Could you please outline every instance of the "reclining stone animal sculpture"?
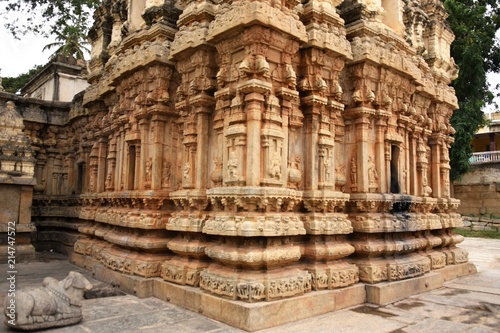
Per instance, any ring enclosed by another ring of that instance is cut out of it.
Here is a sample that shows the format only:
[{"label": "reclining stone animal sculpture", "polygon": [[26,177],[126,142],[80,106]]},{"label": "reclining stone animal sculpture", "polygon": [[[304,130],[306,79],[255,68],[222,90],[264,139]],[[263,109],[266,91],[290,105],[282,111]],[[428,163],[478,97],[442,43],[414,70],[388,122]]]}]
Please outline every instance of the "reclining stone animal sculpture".
[{"label": "reclining stone animal sculpture", "polygon": [[[85,292],[92,289],[91,283],[81,274],[77,272],[71,271],[65,279],[59,281],[51,277],[47,277],[42,281],[43,287],[37,289],[16,291],[15,298],[6,297],[4,305],[4,312],[6,317],[4,324],[9,327],[20,330],[37,330],[52,327],[65,326],[75,324],[82,320],[81,300],[82,300]],[[14,314],[9,310],[15,308]],[[14,308],[11,304],[15,304]]]}]

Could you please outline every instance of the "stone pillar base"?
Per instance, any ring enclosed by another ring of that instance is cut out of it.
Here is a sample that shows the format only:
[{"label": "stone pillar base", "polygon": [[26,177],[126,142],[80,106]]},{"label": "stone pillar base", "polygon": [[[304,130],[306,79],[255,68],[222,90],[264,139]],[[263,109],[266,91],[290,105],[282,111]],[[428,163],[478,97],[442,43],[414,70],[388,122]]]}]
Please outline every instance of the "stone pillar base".
[{"label": "stone pillar base", "polygon": [[173,259],[166,261],[162,265],[161,272],[161,276],[164,280],[172,282],[183,285],[189,285],[195,287],[199,286],[200,279],[200,275],[201,271],[207,267],[208,263],[201,261],[197,259],[179,258],[173,258]]},{"label": "stone pillar base", "polygon": [[411,278],[422,275],[430,271],[430,259],[424,256],[417,254],[407,254],[394,257],[381,257],[358,259],[350,259],[349,261],[355,264],[359,267],[359,275],[360,281],[367,283],[376,283],[384,281],[396,281]]},{"label": "stone pillar base", "polygon": [[103,281],[112,281],[122,290],[142,298],[153,296],[199,313],[232,326],[249,331],[255,331],[284,324],[361,304],[366,302],[381,305],[390,303],[407,298],[413,295],[442,287],[444,282],[466,275],[477,273],[476,267],[471,263],[450,265],[415,278],[400,281],[384,282],[372,285],[360,283],[347,287],[331,290],[313,291],[299,296],[267,302],[259,302],[251,303],[234,300],[209,294],[198,288],[170,283],[160,278],[145,278],[121,273],[105,267],[95,259],[74,252],[70,257],[70,261],[77,266],[84,267],[93,272],[96,279]]},{"label": "stone pillar base", "polygon": [[115,245],[99,240],[81,239],[75,245],[75,252],[81,254],[86,254],[92,257],[110,269],[128,274],[132,274],[144,277],[155,277],[160,276],[162,263],[172,257],[169,255],[134,251],[123,249]]},{"label": "stone pillar base", "polygon": [[307,292],[311,291],[311,274],[305,271],[293,267],[279,268],[271,270],[253,271],[242,271],[213,264],[201,273],[200,282],[200,288],[218,296],[248,302],[260,301],[264,300],[269,301],[302,295]]},{"label": "stone pillar base", "polygon": [[8,264],[10,260],[14,260],[13,263],[28,262],[36,260],[36,255],[35,248],[30,244],[26,244],[22,245],[18,245],[14,246],[15,250],[13,257],[8,254],[11,249],[11,247],[7,245],[0,245],[0,262]]},{"label": "stone pillar base", "polygon": [[463,263],[463,264],[447,266],[443,268],[435,270],[422,276],[400,281],[384,282],[372,285],[366,285],[366,299],[368,303],[383,305],[395,302],[409,297],[413,295],[425,292],[443,287],[443,283],[452,279],[465,275],[473,274],[477,272],[476,267],[471,263]]},{"label": "stone pillar base", "polygon": [[333,289],[344,287],[355,284],[359,281],[359,272],[356,266],[343,261],[337,261],[330,263],[318,263],[304,264],[304,269],[312,274],[312,290]]}]

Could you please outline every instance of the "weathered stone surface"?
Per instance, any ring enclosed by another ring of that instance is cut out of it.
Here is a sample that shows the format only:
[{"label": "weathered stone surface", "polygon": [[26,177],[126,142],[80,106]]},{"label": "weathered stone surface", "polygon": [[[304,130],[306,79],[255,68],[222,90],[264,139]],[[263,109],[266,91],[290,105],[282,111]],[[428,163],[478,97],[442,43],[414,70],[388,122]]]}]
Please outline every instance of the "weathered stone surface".
[{"label": "weathered stone surface", "polygon": [[449,120],[458,103],[450,84],[458,72],[448,50],[454,36],[446,24],[446,14],[440,1],[415,2],[351,0],[255,1],[124,1],[112,0],[99,7],[91,33],[92,53],[89,65],[89,88],[74,102],[63,125],[47,116],[43,126],[27,120],[26,127],[36,152],[35,176],[40,180],[34,191],[33,220],[39,224],[57,217],[77,222],[81,238],[66,237],[66,243],[74,239],[75,263],[106,271],[106,278],[123,275],[160,279],[210,294],[222,307],[232,302],[266,302],[298,298],[329,290],[357,287],[359,281],[372,284],[423,278],[432,271],[467,262],[467,253],[456,247],[463,239],[452,231],[463,224],[457,210],[460,201],[451,198],[449,178],[449,151],[454,131]]},{"label": "weathered stone surface", "polygon": [[16,290],[13,297],[7,296],[4,302],[5,325],[12,328],[22,330],[38,330],[53,327],[65,326],[75,324],[82,320],[81,301],[85,292],[92,289],[92,285],[84,276],[77,272],[71,271],[65,279],[58,281],[51,277],[46,277],[43,281],[43,287],[38,289],[30,290]]},{"label": "weathered stone surface", "polygon": [[31,234],[35,231],[35,227],[31,222],[31,210],[33,191],[33,186],[37,182],[34,178],[35,158],[35,153],[30,141],[24,130],[23,118],[16,109],[15,103],[11,100],[5,101],[1,98],[0,103],[0,200],[1,204],[0,215],[0,259],[15,265],[15,261],[23,261],[33,259],[35,254],[34,248],[31,244]]}]

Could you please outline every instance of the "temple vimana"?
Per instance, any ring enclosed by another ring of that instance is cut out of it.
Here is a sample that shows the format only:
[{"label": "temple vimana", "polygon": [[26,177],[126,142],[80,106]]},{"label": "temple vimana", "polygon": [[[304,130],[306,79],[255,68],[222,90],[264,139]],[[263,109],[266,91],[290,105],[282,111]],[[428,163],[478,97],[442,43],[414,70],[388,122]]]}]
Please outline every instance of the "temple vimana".
[{"label": "temple vimana", "polygon": [[87,78],[90,86],[70,102],[39,101],[1,92],[0,185],[9,200],[21,206],[18,216],[18,254],[30,257],[34,250],[54,249],[68,254],[72,262],[93,271],[95,275],[139,296],[157,296],[244,329],[254,330],[365,302],[384,303],[439,286],[445,281],[475,270],[465,251],[455,246],[464,239],[452,231],[463,223],[456,211],[459,201],[450,197],[449,150],[455,132],[448,120],[458,105],[451,83],[459,72],[449,52],[454,36],[446,22],[447,15],[440,0],[104,0],[94,16],[95,22],[89,33],[92,49]]}]

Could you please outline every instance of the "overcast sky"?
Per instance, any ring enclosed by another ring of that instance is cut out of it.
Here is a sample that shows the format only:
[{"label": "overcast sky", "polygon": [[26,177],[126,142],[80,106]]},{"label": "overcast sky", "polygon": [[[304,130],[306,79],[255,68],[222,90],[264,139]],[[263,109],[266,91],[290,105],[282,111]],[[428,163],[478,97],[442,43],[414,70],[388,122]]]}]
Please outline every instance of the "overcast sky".
[{"label": "overcast sky", "polygon": [[3,77],[14,77],[27,72],[36,65],[43,65],[47,63],[50,55],[55,51],[53,50],[42,52],[44,46],[52,42],[50,39],[29,35],[24,36],[21,40],[14,39],[10,33],[5,28],[2,23],[0,26],[0,75]]}]

